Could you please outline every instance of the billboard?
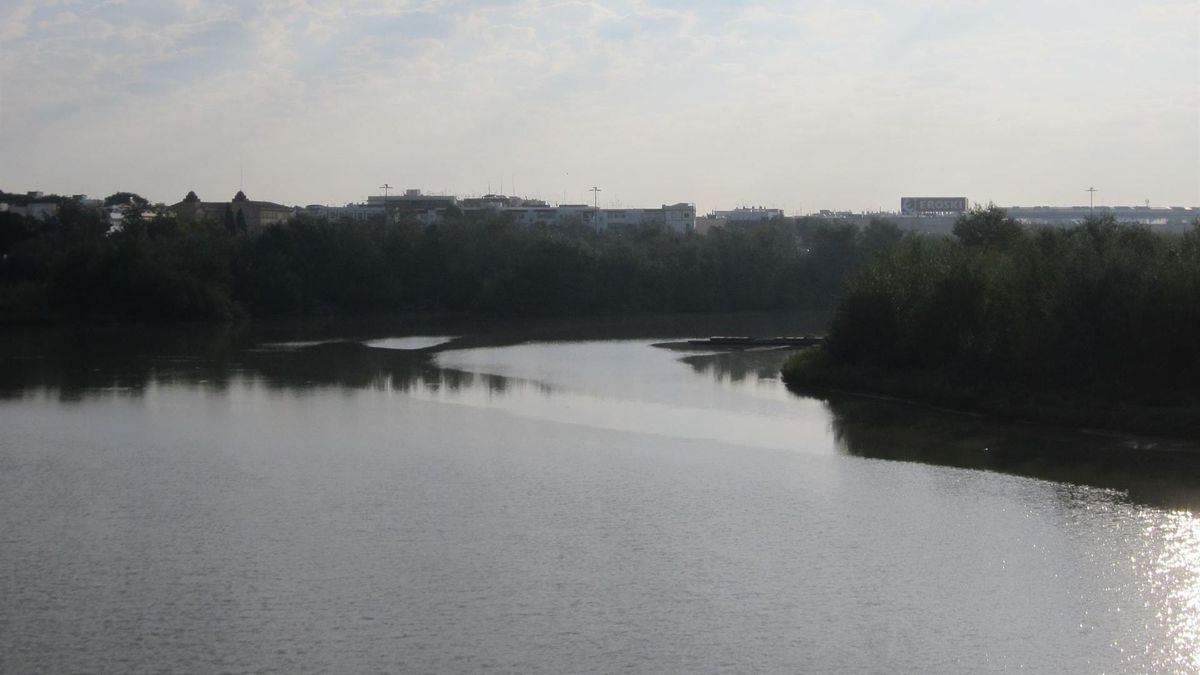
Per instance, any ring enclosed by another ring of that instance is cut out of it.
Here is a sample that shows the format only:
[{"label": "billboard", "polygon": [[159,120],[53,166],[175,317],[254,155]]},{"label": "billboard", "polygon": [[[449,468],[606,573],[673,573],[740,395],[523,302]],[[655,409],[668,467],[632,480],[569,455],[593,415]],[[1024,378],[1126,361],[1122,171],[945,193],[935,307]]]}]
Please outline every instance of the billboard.
[{"label": "billboard", "polygon": [[968,201],[966,197],[943,198],[929,198],[905,197],[901,200],[901,215],[917,215],[931,213],[962,213],[968,210]]}]

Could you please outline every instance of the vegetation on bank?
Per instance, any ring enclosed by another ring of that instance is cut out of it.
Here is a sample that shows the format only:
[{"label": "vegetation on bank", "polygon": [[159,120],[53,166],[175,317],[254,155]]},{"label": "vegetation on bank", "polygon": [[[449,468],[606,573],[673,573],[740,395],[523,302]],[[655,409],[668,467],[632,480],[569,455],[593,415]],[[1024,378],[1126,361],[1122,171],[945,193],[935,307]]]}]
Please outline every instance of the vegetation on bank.
[{"label": "vegetation on bank", "polygon": [[1200,438],[1200,230],[1200,223],[1183,235],[1153,233],[1146,227],[1117,223],[1110,217],[1089,218],[1074,229],[1024,228],[996,207],[966,213],[956,224],[953,238],[911,236],[878,255],[849,275],[824,347],[797,354],[784,366],[784,380],[794,388],[829,388],[898,396],[956,408],[1004,414],[1025,419]]},{"label": "vegetation on bank", "polygon": [[[0,320],[40,320],[63,317],[132,318],[146,320],[223,320],[240,317],[383,313],[427,310],[516,315],[576,315],[629,313],[710,312],[776,309],[828,309],[834,305],[843,277],[871,254],[902,239],[898,227],[880,221],[863,228],[808,217],[721,229],[702,236],[648,226],[597,232],[588,227],[521,226],[499,213],[474,217],[455,212],[439,223],[329,221],[303,217],[250,236],[218,220],[186,226],[169,217],[142,217],[131,207],[120,230],[112,230],[100,212],[60,198],[58,217],[44,222],[10,213],[0,213]],[[137,208],[136,195],[119,194],[111,199]]]}]

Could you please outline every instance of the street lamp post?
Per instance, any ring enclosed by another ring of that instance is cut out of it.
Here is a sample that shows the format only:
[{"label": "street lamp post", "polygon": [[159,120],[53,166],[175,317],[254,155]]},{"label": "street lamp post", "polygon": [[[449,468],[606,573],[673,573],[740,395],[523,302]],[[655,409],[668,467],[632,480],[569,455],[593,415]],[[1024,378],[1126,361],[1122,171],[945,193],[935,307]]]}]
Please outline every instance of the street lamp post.
[{"label": "street lamp post", "polygon": [[598,211],[598,194],[601,190],[598,186],[593,186],[590,190],[594,196],[594,210],[592,216],[592,227],[598,231],[601,229],[600,219]]}]

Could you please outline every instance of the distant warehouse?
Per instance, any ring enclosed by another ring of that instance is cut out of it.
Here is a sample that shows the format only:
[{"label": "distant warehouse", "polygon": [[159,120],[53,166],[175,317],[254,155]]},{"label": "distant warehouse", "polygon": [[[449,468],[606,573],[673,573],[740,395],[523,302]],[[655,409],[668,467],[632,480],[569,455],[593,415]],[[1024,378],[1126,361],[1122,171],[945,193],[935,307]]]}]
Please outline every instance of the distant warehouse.
[{"label": "distant warehouse", "polygon": [[935,198],[919,197],[902,197],[900,215],[911,216],[942,215],[960,215],[968,210],[968,199],[964,197],[939,197]]}]

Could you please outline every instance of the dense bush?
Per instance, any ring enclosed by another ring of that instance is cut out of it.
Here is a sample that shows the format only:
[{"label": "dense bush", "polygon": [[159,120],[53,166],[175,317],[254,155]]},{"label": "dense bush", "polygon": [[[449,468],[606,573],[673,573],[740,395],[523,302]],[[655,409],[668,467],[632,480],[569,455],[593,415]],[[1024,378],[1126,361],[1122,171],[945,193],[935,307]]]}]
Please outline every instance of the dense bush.
[{"label": "dense bush", "polygon": [[164,319],[223,319],[240,315],[257,316],[433,310],[529,315],[721,311],[832,307],[846,274],[873,252],[901,239],[896,225],[881,221],[864,228],[817,219],[789,219],[717,229],[706,235],[682,234],[649,225],[598,232],[584,226],[519,226],[499,213],[470,217],[458,212],[431,226],[412,222],[334,222],[303,217],[250,236],[222,221],[185,225],[168,218],[141,219],[133,215],[121,229],[111,232],[98,213],[64,200],[58,217],[46,223],[0,213],[0,318],[35,318],[58,314]]},{"label": "dense bush", "polygon": [[912,236],[873,258],[850,276],[831,328],[827,350],[831,362],[886,370],[939,371],[950,374],[964,389],[1003,382],[1037,389],[1122,390],[1124,399],[1171,399],[1180,391],[1197,391],[1200,371],[1200,223],[1184,235],[1157,234],[1142,226],[1116,223],[1110,216],[1091,218],[1071,229],[1026,229],[1007,218],[1002,210],[993,207],[970,212],[955,225],[955,239]]}]

